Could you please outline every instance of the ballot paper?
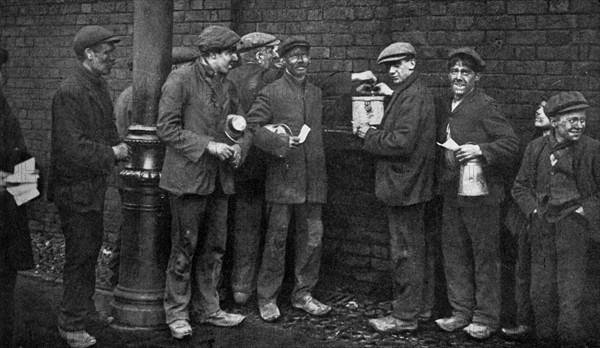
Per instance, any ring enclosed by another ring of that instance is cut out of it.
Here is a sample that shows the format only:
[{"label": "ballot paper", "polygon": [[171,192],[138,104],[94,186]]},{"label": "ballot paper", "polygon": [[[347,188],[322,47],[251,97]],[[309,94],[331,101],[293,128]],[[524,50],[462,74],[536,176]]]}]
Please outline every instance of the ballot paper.
[{"label": "ballot paper", "polygon": [[452,138],[450,138],[443,143],[444,144],[437,142],[437,145],[441,146],[447,149],[448,150],[454,151],[458,150],[459,146]]},{"label": "ballot paper", "polygon": [[299,138],[299,143],[303,143],[306,139],[311,129],[310,127],[305,124],[302,127],[298,136]]},{"label": "ballot paper", "polygon": [[19,206],[31,200],[40,195],[40,193],[37,189],[37,180],[39,179],[39,175],[35,167],[35,158],[31,158],[16,165],[13,173],[4,178],[4,184],[7,186],[6,189],[14,198],[17,205]]}]

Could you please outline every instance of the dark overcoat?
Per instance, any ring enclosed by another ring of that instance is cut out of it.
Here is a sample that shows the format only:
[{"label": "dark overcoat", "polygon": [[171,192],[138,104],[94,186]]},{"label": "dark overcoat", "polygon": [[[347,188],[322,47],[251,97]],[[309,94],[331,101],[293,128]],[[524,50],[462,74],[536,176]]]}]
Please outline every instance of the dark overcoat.
[{"label": "dark overcoat", "polygon": [[51,171],[49,181],[49,198],[58,204],[62,204],[77,212],[102,211],[104,206],[104,198],[107,187],[107,178],[113,170],[115,163],[115,158],[112,147],[121,142],[115,125],[112,102],[106,81],[101,77],[95,75],[80,64],[71,76],[63,81],[54,97],[52,105],[52,132]]},{"label": "dark overcoat", "polygon": [[[572,145],[574,173],[575,178],[585,216],[589,223],[591,238],[600,241],[600,141],[584,135]],[[528,218],[538,206],[538,196],[536,188],[538,160],[541,153],[548,140],[548,136],[535,139],[527,146],[519,172],[515,180],[511,193],[522,213]]]},{"label": "dark overcoat", "polygon": [[395,90],[385,110],[381,125],[367,132],[364,141],[364,149],[376,155],[377,161],[375,185],[375,196],[387,205],[394,206],[405,206],[427,201],[433,198],[435,172],[436,134],[435,109],[433,96],[416,71],[403,82]]},{"label": "dark overcoat", "polygon": [[[283,77],[268,85],[260,92],[247,116],[250,131],[255,133],[253,138],[255,145],[270,154],[280,154],[269,159],[267,166],[266,190],[265,197],[268,202],[284,204],[319,203],[326,203],[327,181],[325,157],[322,133],[322,94],[319,88],[308,82],[299,83],[286,73]],[[303,125],[308,125],[311,129],[304,143],[295,148],[288,148],[287,137],[276,134],[266,130],[263,126],[269,124],[286,124],[294,135],[298,135]]]},{"label": "dark overcoat", "polygon": [[[460,205],[498,204],[505,198],[505,191],[504,187],[505,175],[510,175],[510,169],[517,157],[519,148],[519,141],[512,127],[501,111],[496,101],[478,88],[474,88],[453,111],[451,110],[452,96],[439,99],[437,107],[439,117],[438,142],[442,143],[446,141],[446,130],[449,125],[452,139],[460,146],[469,143],[479,145],[482,152],[484,177],[490,191],[488,195],[480,197],[468,197],[458,196],[456,201]],[[444,155],[440,153],[438,163],[438,187],[443,196],[457,197],[459,176],[459,166],[452,168],[445,163]]]},{"label": "dark overcoat", "polygon": [[[0,186],[0,272],[23,270],[33,268],[33,257],[26,210],[25,206],[17,206],[13,196]],[[4,96],[0,90],[0,170],[7,173],[12,173],[15,165],[31,157],[27,150],[18,120],[14,116]]]}]

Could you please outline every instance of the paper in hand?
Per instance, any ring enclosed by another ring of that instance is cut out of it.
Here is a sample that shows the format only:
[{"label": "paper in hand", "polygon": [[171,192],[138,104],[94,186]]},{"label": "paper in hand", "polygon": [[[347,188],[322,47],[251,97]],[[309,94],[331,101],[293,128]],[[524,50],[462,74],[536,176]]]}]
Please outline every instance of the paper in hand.
[{"label": "paper in hand", "polygon": [[299,143],[303,143],[306,139],[311,129],[310,127],[305,124],[302,127],[298,136],[299,138]]},{"label": "paper in hand", "polygon": [[454,151],[458,150],[459,146],[452,138],[449,138],[447,141],[442,144],[438,142],[437,141],[437,145],[441,146],[447,149],[448,150]]}]

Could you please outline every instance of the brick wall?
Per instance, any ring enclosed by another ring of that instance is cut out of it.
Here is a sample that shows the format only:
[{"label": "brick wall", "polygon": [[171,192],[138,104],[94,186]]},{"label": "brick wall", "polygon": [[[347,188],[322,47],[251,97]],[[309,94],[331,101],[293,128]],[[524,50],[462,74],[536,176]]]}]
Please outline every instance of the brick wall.
[{"label": "brick wall", "polygon": [[[316,73],[372,69],[386,82],[385,72],[374,63],[381,49],[393,41],[410,41],[418,51],[418,66],[437,93],[446,88],[445,57],[450,48],[467,45],[476,47],[489,65],[481,83],[487,92],[505,105],[505,110],[519,134],[524,135],[530,130],[535,107],[543,95],[565,90],[580,90],[593,105],[589,113],[589,133],[596,137],[600,134],[598,106],[600,101],[600,46],[598,38],[600,2],[596,0],[475,0],[453,1],[427,0],[303,0],[299,1],[267,0],[175,0],[173,45],[193,45],[197,34],[208,24],[228,25],[242,35],[252,31],[265,31],[280,35],[304,35],[313,45],[311,70]],[[124,38],[117,53],[123,64],[115,68],[108,81],[114,97],[130,83],[131,75],[123,63],[132,50],[132,1],[52,0],[2,0],[0,4],[0,43],[9,49],[12,59],[8,62],[6,95],[21,123],[29,148],[45,168],[49,160],[51,98],[61,79],[67,76],[76,62],[70,45],[73,36],[82,25],[99,24],[110,28]],[[340,279],[339,286],[374,294],[388,282],[386,214],[373,195],[373,162],[358,150],[360,145],[356,138],[343,132],[349,126],[350,112],[346,113],[325,115],[324,123],[332,130],[325,135],[330,181],[329,203],[325,210],[324,272]],[[55,208],[44,200],[38,200],[31,209],[31,226],[34,231],[56,232],[58,228]],[[106,228],[110,235],[119,226],[119,196],[111,189],[107,203]],[[348,111],[348,100],[343,98],[344,105]]]}]

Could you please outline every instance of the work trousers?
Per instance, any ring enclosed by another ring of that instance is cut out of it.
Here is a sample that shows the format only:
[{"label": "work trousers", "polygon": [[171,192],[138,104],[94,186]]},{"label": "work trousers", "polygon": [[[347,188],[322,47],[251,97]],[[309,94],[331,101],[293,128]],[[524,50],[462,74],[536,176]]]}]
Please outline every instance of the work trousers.
[{"label": "work trousers", "polygon": [[258,304],[263,305],[270,303],[275,303],[280,292],[285,272],[285,262],[286,244],[290,221],[293,214],[295,218],[295,233],[294,237],[295,257],[294,271],[295,281],[292,293],[292,302],[299,301],[302,297],[311,293],[318,281],[322,244],[323,226],[321,218],[322,205],[309,203],[299,204],[287,204],[267,203],[268,226],[266,234],[262,262],[258,276],[257,284]]},{"label": "work trousers", "polygon": [[587,221],[576,213],[572,213],[556,223],[549,223],[537,217],[533,218],[532,241],[532,272],[531,295],[535,317],[536,329],[539,339],[558,340],[568,343],[582,343],[586,338],[584,326],[583,309],[587,270],[588,232]]},{"label": "work trousers", "polygon": [[226,248],[227,230],[227,216],[228,196],[218,190],[209,195],[185,195],[181,196],[169,195],[172,219],[171,234],[172,246],[166,273],[166,278],[164,304],[167,325],[179,319],[189,320],[190,302],[199,314],[202,321],[220,309],[219,303],[218,286],[220,280],[223,257]]},{"label": "work trousers", "polygon": [[236,182],[235,207],[233,254],[232,287],[233,292],[240,292],[248,294],[252,294],[256,288],[256,281],[261,245],[261,241],[264,237],[264,233],[262,225],[264,208],[264,185],[259,181],[250,181]]},{"label": "work trousers", "polygon": [[424,211],[425,203],[420,203],[408,206],[387,206],[390,240],[390,252],[392,263],[393,295],[393,316],[402,320],[416,323],[419,318],[429,318],[434,304],[434,263],[432,243],[424,227]]},{"label": "work trousers", "polygon": [[475,323],[487,325],[493,329],[498,329],[499,323],[501,296],[500,276],[499,205],[475,205],[467,207],[461,207],[452,202],[445,201],[443,211],[442,234],[442,245],[449,302],[452,308],[452,315]]},{"label": "work trousers", "polygon": [[63,273],[63,292],[58,317],[58,326],[66,331],[75,331],[85,329],[85,323],[87,316],[92,315],[96,312],[93,296],[95,292],[96,278],[95,270],[103,239],[103,211],[76,212],[59,204],[58,209],[65,241],[65,261]]},{"label": "work trousers", "polygon": [[515,272],[515,297],[517,309],[516,314],[516,321],[517,325],[525,325],[532,327],[534,323],[533,320],[533,309],[530,296],[531,282],[531,229],[524,229],[519,232],[517,250],[517,262]]},{"label": "work trousers", "polygon": [[17,270],[7,269],[0,272],[0,347],[7,347],[9,348],[14,346],[13,336],[14,330],[14,290],[16,285],[17,275]]}]

